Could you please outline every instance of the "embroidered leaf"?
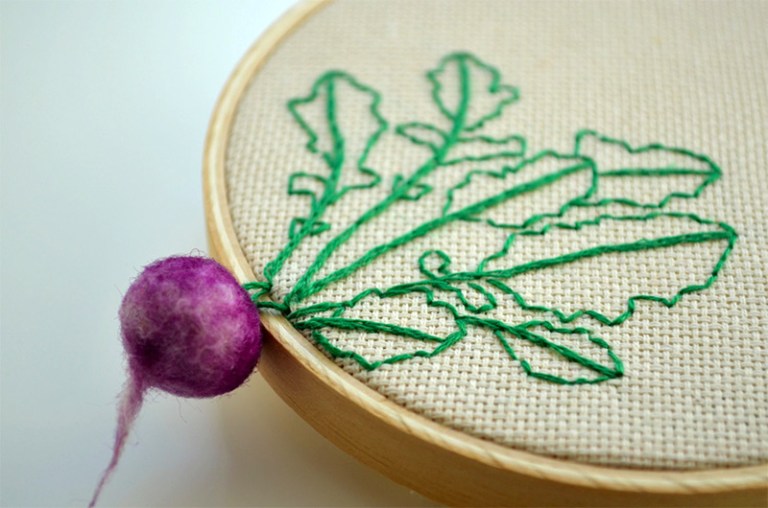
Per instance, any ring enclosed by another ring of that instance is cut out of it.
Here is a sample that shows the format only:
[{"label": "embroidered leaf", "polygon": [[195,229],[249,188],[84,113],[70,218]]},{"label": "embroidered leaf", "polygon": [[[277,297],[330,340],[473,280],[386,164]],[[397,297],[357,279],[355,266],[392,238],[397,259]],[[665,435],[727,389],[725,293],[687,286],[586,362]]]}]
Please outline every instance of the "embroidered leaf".
[{"label": "embroidered leaf", "polygon": [[593,131],[585,130],[577,132],[574,153],[595,160],[599,178],[599,191],[595,197],[595,203],[601,205],[615,202],[651,208],[664,207],[672,198],[697,198],[705,188],[720,179],[721,169],[708,157],[683,148],[668,147],[658,143],[634,147],[625,141],[608,137]]},{"label": "embroidered leaf", "polygon": [[[482,202],[483,198],[499,195],[499,189],[507,189],[511,192],[516,191],[513,199],[500,200],[494,207],[486,207],[473,214],[468,214],[462,219],[483,220],[494,226],[515,227],[522,227],[544,215],[557,215],[575,203],[583,201],[591,196],[595,190],[595,168],[590,160],[582,158],[562,155],[555,152],[548,151],[540,153],[513,166],[506,166],[499,170],[473,170],[467,173],[463,180],[447,191],[443,212],[445,216],[465,208],[472,208],[475,202]],[[535,211],[531,206],[532,201],[537,204]]]},{"label": "embroidered leaf", "polygon": [[[500,251],[482,260],[474,274],[454,274],[445,279],[484,279],[510,297],[525,310],[550,313],[566,324],[586,315],[605,325],[619,325],[631,317],[640,301],[656,302],[671,308],[687,294],[707,289],[716,279],[736,241],[737,235],[727,224],[703,219],[695,215],[672,212],[655,212],[646,215],[628,216],[602,216],[573,224],[564,223],[548,224],[542,228],[526,230],[511,234]],[[671,230],[678,234],[665,233]]]},{"label": "embroidered leaf", "polygon": [[339,71],[331,71],[322,75],[314,84],[309,95],[289,101],[288,106],[291,113],[309,138],[306,147],[310,152],[319,154],[331,172],[325,182],[324,200],[329,204],[336,201],[349,190],[369,188],[379,183],[380,175],[365,164],[371,151],[387,127],[387,123],[379,112],[380,96],[374,89],[362,84],[350,75]]},{"label": "embroidered leaf", "polygon": [[460,125],[467,131],[472,131],[481,127],[488,121],[501,115],[504,108],[519,99],[519,91],[514,87],[502,83],[499,71],[468,53],[452,53],[442,59],[437,68],[427,74],[433,86],[433,99],[444,116],[454,123]]},{"label": "embroidered leaf", "polygon": [[[512,359],[519,361],[522,368],[530,376],[544,380],[561,384],[593,384],[624,376],[624,364],[604,340],[593,335],[590,330],[583,328],[568,328],[556,327],[545,321],[522,324],[509,330],[495,332],[496,337]],[[531,330],[544,329],[537,333]]]},{"label": "embroidered leaf", "polygon": [[[352,358],[366,369],[371,370],[385,364],[390,364],[418,357],[431,357],[441,353],[466,336],[466,327],[456,320],[457,315],[454,309],[440,301],[435,300],[432,293],[421,288],[389,293],[374,289],[367,290],[348,301],[337,303],[326,303],[302,309],[291,317],[297,329],[310,331],[313,341],[333,356],[339,358]],[[336,346],[338,333],[356,333],[358,338],[358,347],[352,350]],[[424,302],[404,310],[400,297],[409,296],[420,301],[422,296]],[[394,336],[398,339],[392,342],[385,354],[377,344],[385,336]],[[421,322],[421,328],[403,326],[404,314],[408,314],[408,320]]]},{"label": "embroidered leaf", "polygon": [[[320,155],[328,170],[328,176],[304,172],[292,173],[289,179],[289,195],[305,195],[311,198],[311,208],[307,217],[293,218],[289,226],[289,242],[275,258],[265,265],[264,274],[266,284],[255,289],[254,301],[270,291],[274,279],[305,237],[317,235],[330,229],[331,225],[322,220],[325,211],[351,190],[372,188],[379,184],[381,176],[365,164],[371,151],[389,125],[379,111],[381,97],[377,91],[363,84],[348,74],[340,71],[328,71],[316,80],[307,96],[293,99],[288,102],[288,110],[308,137],[306,148],[309,152]],[[282,302],[282,308],[289,308],[288,302]]]}]

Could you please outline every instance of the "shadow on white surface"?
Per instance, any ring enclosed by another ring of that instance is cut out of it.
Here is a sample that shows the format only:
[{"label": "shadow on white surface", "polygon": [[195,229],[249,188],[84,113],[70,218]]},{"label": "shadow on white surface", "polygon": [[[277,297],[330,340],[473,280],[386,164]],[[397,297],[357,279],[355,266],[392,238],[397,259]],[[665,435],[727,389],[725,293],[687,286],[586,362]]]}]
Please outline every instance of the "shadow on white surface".
[{"label": "shadow on white surface", "polygon": [[[308,503],[317,506],[436,506],[432,502],[391,481],[342,452],[321,436],[288,407],[257,374],[255,379],[229,397],[220,400],[221,423],[232,469],[229,476],[232,488],[226,499],[231,506],[259,505],[264,506],[284,506],[295,502]],[[308,495],[297,494],[303,491],[313,493]],[[253,481],[256,477],[260,478],[258,484]]]}]

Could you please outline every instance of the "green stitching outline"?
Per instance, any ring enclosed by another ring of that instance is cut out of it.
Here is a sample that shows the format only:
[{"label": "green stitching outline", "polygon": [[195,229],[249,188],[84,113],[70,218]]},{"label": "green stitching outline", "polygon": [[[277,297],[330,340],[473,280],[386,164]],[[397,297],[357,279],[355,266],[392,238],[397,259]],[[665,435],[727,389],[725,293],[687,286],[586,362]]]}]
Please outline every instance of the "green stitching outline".
[{"label": "green stitching outline", "polygon": [[[491,75],[491,82],[487,90],[493,95],[503,92],[509,92],[508,96],[500,101],[495,109],[465,127],[466,131],[471,132],[483,126],[487,122],[501,116],[504,108],[510,104],[519,100],[520,94],[518,88],[507,85],[503,85],[501,75],[497,69],[483,62],[475,56],[467,52],[457,52],[446,55],[440,62],[437,68],[427,73],[427,78],[432,84],[432,94],[433,100],[443,115],[450,121],[456,121],[459,117],[464,125],[467,112],[465,101],[469,95],[470,79],[470,72],[469,65],[473,64]],[[446,71],[447,65],[455,61],[458,67],[460,84],[462,92],[457,112],[451,113],[440,98],[440,94],[443,88],[439,76]]]},{"label": "green stitching outline", "polygon": [[645,168],[628,168],[612,171],[598,171],[598,176],[608,177],[627,176],[653,176],[676,175],[701,175],[706,177],[696,188],[693,192],[688,193],[682,192],[673,192],[666,196],[658,203],[646,203],[642,204],[629,199],[619,198],[606,198],[594,204],[600,206],[615,203],[647,208],[664,208],[673,198],[691,199],[699,197],[704,189],[721,178],[722,170],[714,161],[705,155],[696,153],[688,149],[668,146],[658,143],[653,143],[636,147],[632,147],[629,143],[623,140],[606,136],[593,130],[585,129],[578,132],[575,139],[574,154],[579,154],[583,140],[587,137],[595,137],[602,143],[616,144],[630,154],[640,154],[653,151],[664,151],[693,158],[709,166],[709,170],[695,170],[687,168],[668,167],[655,169]]},{"label": "green stitching outline", "polygon": [[[607,342],[585,327],[567,328],[540,318],[512,325],[483,315],[499,305],[495,289],[525,310],[554,317],[564,325],[587,316],[606,326],[619,326],[634,314],[637,301],[646,300],[673,307],[687,294],[711,288],[723,268],[739,236],[730,225],[688,213],[661,210],[675,198],[694,199],[722,176],[721,168],[707,156],[687,149],[655,143],[634,147],[627,142],[586,129],[576,132],[573,154],[544,150],[498,170],[470,169],[459,183],[447,190],[442,214],[372,249],[353,262],[319,279],[317,274],[340,246],[352,238],[359,227],[385,212],[398,200],[416,201],[435,190],[425,179],[436,170],[468,162],[487,162],[510,157],[525,157],[526,139],[518,134],[500,137],[474,133],[488,122],[501,117],[506,107],[520,98],[518,88],[503,84],[499,71],[468,52],[455,52],[442,58],[435,69],[427,72],[433,102],[450,124],[448,130],[422,122],[409,122],[397,125],[393,132],[417,146],[427,147],[432,155],[410,175],[396,174],[388,195],[328,241],[281,303],[268,300],[274,277],[305,238],[332,230],[332,225],[320,220],[325,211],[352,190],[370,189],[380,184],[381,176],[365,164],[372,150],[389,125],[380,112],[381,94],[343,71],[327,71],[316,80],[307,96],[288,101],[289,112],[308,138],[305,149],[320,156],[331,173],[328,177],[302,171],[290,174],[287,194],[311,198],[309,215],[291,220],[288,245],[264,268],[264,280],[245,284],[258,308],[280,311],[296,328],[307,331],[318,346],[337,358],[351,358],[368,370],[407,360],[434,357],[466,337],[470,326],[491,330],[510,357],[531,377],[560,384],[598,383],[623,376],[625,366]],[[671,298],[644,294],[629,296],[625,311],[612,318],[592,309],[581,309],[568,315],[559,309],[529,303],[506,282],[518,275],[606,254],[636,251],[723,240],[728,243],[705,281],[680,288]],[[416,265],[425,279],[396,285],[387,289],[368,288],[348,300],[301,305],[303,301],[395,249],[457,220],[484,223],[499,229],[514,229],[499,250],[480,261],[476,270],[469,272],[451,272],[452,259],[443,251],[428,249],[421,254]],[[521,236],[545,235],[554,228],[580,230],[585,227],[599,227],[603,221],[651,221],[662,216],[693,221],[703,226],[718,226],[717,230],[646,239],[620,244],[607,244],[499,270],[487,270],[488,263],[506,256]],[[443,338],[398,325],[345,317],[344,313],[368,297],[393,298],[412,293],[422,293],[428,306],[449,311],[457,329]],[[349,157],[336,112],[336,82],[343,82],[370,98],[369,112],[379,127],[370,136],[356,161],[358,171],[370,177],[369,183],[339,187],[344,160]],[[496,206],[581,171],[590,171],[590,185],[562,204],[557,211],[535,214],[518,224],[503,224],[481,215]],[[700,175],[703,181],[691,192],[673,191],[656,203],[641,203],[626,197],[605,197],[593,202],[601,178],[642,177],[662,177],[672,175]],[[634,166],[602,171],[598,161],[581,153],[583,140],[589,137],[619,146],[630,155],[659,151],[685,156],[706,164],[706,170],[674,166],[655,168]],[[432,350],[421,349],[372,362],[354,351],[338,348],[322,331],[328,328],[380,334],[392,334],[436,345]],[[503,179],[548,156],[570,164],[453,211],[454,193],[472,184],[477,176]],[[519,357],[507,339],[511,337],[541,346],[592,371],[596,377],[567,379],[548,373],[535,371],[527,361]],[[556,334],[579,334],[606,351],[613,366],[606,366],[530,330],[538,326]],[[635,215],[602,214],[573,223],[555,222],[533,227],[546,219],[561,218],[573,207],[590,207],[596,209],[615,203],[653,212]],[[299,112],[301,106],[324,98],[328,131],[332,141],[332,149],[326,153],[318,148],[319,135]],[[485,73],[490,85],[479,90],[497,99],[495,107],[470,120],[476,73]],[[466,142],[494,147],[516,143],[518,149],[450,158],[451,149]],[[455,64],[458,71],[458,103],[453,110],[441,98],[448,66]],[[437,291],[455,295],[464,311],[438,297]],[[311,179],[324,189],[321,196],[297,182]],[[485,303],[473,304],[464,291],[475,291]],[[430,270],[426,263],[438,261],[438,267]]]}]

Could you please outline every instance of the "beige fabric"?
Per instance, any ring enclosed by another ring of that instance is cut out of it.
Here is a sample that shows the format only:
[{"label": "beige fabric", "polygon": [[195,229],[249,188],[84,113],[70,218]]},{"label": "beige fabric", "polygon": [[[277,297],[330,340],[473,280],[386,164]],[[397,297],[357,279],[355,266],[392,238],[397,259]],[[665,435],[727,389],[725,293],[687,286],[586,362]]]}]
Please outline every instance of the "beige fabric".
[{"label": "beige fabric", "polygon": [[[572,151],[575,132],[586,127],[638,146],[657,141],[708,155],[723,168],[723,177],[695,200],[673,200],[667,208],[727,222],[738,231],[740,240],[713,288],[687,296],[674,308],[641,301],[634,317],[619,327],[605,327],[585,317],[573,324],[593,328],[624,361],[626,376],[598,385],[562,386],[530,378],[506,353],[492,334],[475,330],[452,349],[432,359],[415,359],[368,372],[351,360],[338,361],[344,369],[402,406],[453,428],[518,449],[590,463],[632,467],[687,469],[754,464],[768,460],[768,343],[768,252],[766,248],[768,75],[767,2],[517,2],[337,1],[314,16],[282,45],[254,80],[243,98],[232,131],[226,167],[232,216],[242,246],[256,273],[285,246],[290,218],[307,215],[308,198],[287,196],[288,174],[301,170],[322,173],[323,165],[304,149],[307,138],[287,113],[286,100],[307,94],[314,80],[327,69],[343,69],[382,92],[382,112],[392,125],[408,121],[444,122],[431,100],[425,73],[450,51],[467,50],[500,69],[505,82],[519,87],[523,98],[483,132],[498,135],[518,133],[527,137],[529,156],[545,148]],[[646,293],[669,297],[686,285],[703,282],[723,248],[721,241],[641,253],[605,256],[515,278],[515,285],[528,300],[571,312],[586,306],[614,316],[622,311],[630,294]],[[453,271],[473,269],[479,260],[499,249],[508,233],[473,223],[458,223],[391,253],[320,294],[316,301],[348,299],[368,287],[383,288],[420,278],[416,262],[424,250],[441,248],[453,258]],[[276,279],[275,298],[284,297],[328,239],[385,196],[396,173],[412,172],[429,154],[390,132],[383,137],[368,161],[385,179],[377,189],[350,192],[325,218],[335,229],[307,240]],[[354,239],[339,250],[319,276],[349,263],[366,251],[432,217],[443,207],[445,191],[460,182],[470,165],[451,167],[429,178],[434,191],[419,202],[400,202],[387,214],[360,229]],[[572,249],[712,229],[678,220],[662,219],[649,223],[611,225],[589,232],[565,232],[523,239],[502,264],[552,257]],[[359,306],[350,316],[411,326],[442,337],[451,332],[453,323],[446,312],[425,305],[423,297],[412,295]],[[491,212],[497,221],[512,221],[542,211],[554,211],[586,183],[578,174]],[[376,360],[415,349],[411,340],[368,333],[330,334],[336,345]],[[691,188],[683,176],[663,181],[606,182],[600,193],[657,201],[673,188]],[[539,348],[512,342],[518,354],[540,370],[569,377],[580,371]],[[536,317],[503,298],[493,315],[513,324]],[[499,180],[479,178],[455,200],[469,202],[499,187]],[[568,345],[597,356],[606,354],[575,335]],[[574,221],[595,211],[579,209],[566,214]],[[621,164],[623,155],[608,153],[600,159]],[[365,129],[371,126],[351,119],[347,129]],[[543,172],[558,161],[543,161]]]}]

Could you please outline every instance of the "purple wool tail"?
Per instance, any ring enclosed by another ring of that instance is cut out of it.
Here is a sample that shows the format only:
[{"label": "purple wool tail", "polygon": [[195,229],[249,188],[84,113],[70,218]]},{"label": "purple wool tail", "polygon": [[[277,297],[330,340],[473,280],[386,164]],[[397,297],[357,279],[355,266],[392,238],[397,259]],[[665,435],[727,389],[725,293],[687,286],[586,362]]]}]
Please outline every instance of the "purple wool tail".
[{"label": "purple wool tail", "polygon": [[92,508],[96,505],[101,492],[104,486],[111,476],[117,466],[130,430],[135,420],[142,405],[144,394],[146,389],[143,383],[131,375],[121,397],[121,401],[118,410],[118,419],[112,458],[108,466],[104,471],[88,506]]}]

